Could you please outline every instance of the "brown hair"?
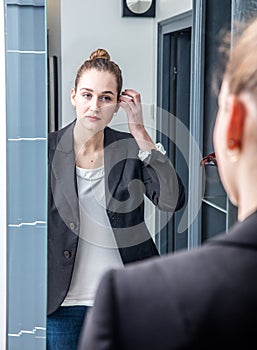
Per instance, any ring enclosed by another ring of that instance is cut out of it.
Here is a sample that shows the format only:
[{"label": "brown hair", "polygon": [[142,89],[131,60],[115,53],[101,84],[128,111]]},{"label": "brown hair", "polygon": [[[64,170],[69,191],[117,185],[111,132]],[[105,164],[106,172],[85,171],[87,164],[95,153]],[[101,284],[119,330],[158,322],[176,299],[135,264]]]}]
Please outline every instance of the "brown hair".
[{"label": "brown hair", "polygon": [[244,91],[246,91],[257,95],[257,20],[255,19],[245,25],[241,36],[238,36],[238,40],[233,43],[232,49],[226,66],[225,75],[229,85],[229,89],[231,93],[237,95]]},{"label": "brown hair", "polygon": [[75,80],[75,91],[76,91],[79,81],[84,72],[89,71],[87,70],[95,69],[99,71],[105,71],[110,73],[113,74],[116,79],[117,85],[117,90],[118,96],[120,95],[122,87],[122,74],[120,69],[118,65],[114,62],[110,60],[110,56],[108,52],[104,49],[99,48],[91,53],[89,59],[84,62],[80,67],[77,73]]}]

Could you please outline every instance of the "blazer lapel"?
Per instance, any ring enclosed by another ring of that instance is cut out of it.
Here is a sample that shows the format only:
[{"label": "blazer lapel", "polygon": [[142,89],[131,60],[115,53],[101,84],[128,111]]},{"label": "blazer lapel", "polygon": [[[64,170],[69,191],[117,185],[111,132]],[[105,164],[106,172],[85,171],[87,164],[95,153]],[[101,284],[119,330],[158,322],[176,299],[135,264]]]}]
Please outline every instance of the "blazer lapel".
[{"label": "blazer lapel", "polygon": [[[122,201],[118,200],[119,196],[117,192],[119,189],[119,185],[124,186],[129,186],[131,183],[128,181],[134,181],[133,174],[133,168],[130,166],[126,167],[127,161],[129,159],[137,159],[138,148],[133,138],[129,137],[123,137],[118,133],[116,131],[109,128],[105,129],[104,147],[105,183],[105,189],[106,201],[107,209],[113,212],[127,212],[133,210],[130,206],[137,203],[132,203],[131,199],[123,200]],[[122,184],[122,177],[128,182]],[[124,175],[125,170],[126,174]],[[140,195],[138,198],[140,199]]]},{"label": "blazer lapel", "polygon": [[75,163],[75,159],[73,147],[73,132],[74,122],[66,131],[63,135],[59,141],[53,156],[52,165],[51,183],[54,200],[59,213],[66,224],[70,227],[71,223],[79,223],[79,209],[77,191],[76,182]]},{"label": "blazer lapel", "polygon": [[[118,203],[114,204],[116,202],[114,199],[114,195],[119,184],[123,171],[125,162],[121,160],[126,159],[126,153],[125,148],[121,146],[121,141],[116,138],[114,133],[108,128],[106,128],[104,138],[104,157],[105,179],[105,192],[107,209],[111,207],[111,211],[117,212],[118,207]],[[112,207],[110,206],[112,201]]]}]

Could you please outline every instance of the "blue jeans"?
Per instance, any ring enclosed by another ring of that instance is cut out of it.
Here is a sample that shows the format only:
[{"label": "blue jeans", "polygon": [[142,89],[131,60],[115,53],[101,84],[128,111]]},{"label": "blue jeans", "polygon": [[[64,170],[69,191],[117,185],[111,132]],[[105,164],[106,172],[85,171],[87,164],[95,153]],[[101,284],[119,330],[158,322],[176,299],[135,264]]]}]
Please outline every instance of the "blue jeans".
[{"label": "blue jeans", "polygon": [[59,307],[54,313],[47,317],[47,350],[77,350],[78,342],[80,334],[81,328],[83,324],[88,308],[87,306],[67,306],[63,307]]}]

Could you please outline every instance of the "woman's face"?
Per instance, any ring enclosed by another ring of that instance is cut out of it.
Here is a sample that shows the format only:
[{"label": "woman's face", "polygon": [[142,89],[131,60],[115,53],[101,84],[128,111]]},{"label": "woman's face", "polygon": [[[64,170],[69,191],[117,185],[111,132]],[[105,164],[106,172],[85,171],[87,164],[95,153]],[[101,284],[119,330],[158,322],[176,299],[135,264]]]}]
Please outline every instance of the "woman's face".
[{"label": "woman's face", "polygon": [[83,73],[80,79],[76,91],[72,88],[71,97],[71,101],[76,111],[77,120],[81,122],[85,128],[91,131],[96,132],[103,130],[112,119],[113,115],[117,110],[117,83],[114,75],[108,72],[92,69]]},{"label": "woman's face", "polygon": [[227,145],[227,140],[228,126],[231,118],[229,104],[229,97],[230,99],[227,82],[223,81],[219,96],[219,106],[213,136],[215,152],[217,160],[219,173],[224,187],[229,197],[233,204],[237,205],[237,199],[236,175],[237,173],[236,164],[232,162]]}]

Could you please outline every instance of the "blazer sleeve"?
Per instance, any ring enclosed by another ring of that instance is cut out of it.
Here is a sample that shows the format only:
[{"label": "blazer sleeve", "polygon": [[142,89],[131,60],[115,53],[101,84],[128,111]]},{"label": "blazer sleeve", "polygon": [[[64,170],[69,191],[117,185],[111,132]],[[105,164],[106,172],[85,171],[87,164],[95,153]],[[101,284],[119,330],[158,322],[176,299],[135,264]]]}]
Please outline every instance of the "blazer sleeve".
[{"label": "blazer sleeve", "polygon": [[86,350],[90,349],[99,350],[119,350],[118,342],[118,338],[116,333],[117,325],[115,324],[116,320],[115,313],[115,300],[113,284],[113,271],[108,271],[101,280],[96,296],[94,306],[89,311],[85,319],[81,332],[79,343],[78,350]]},{"label": "blazer sleeve", "polygon": [[184,205],[185,201],[185,193],[184,186],[181,180],[175,170],[169,158],[158,151],[152,150],[151,154],[144,160],[143,170],[143,174],[147,197],[161,210],[166,211],[172,211],[179,210]]}]

